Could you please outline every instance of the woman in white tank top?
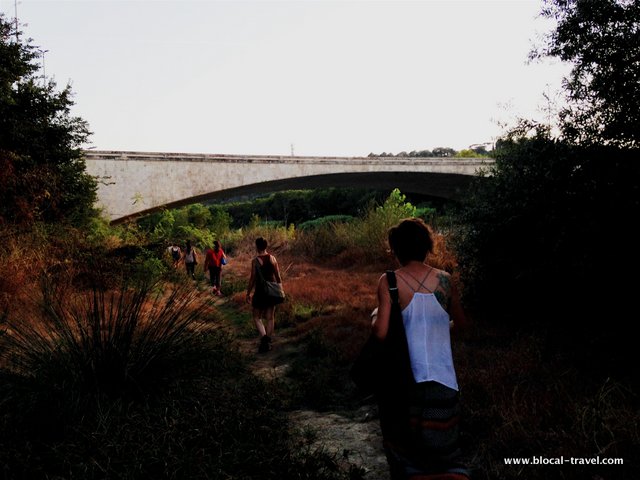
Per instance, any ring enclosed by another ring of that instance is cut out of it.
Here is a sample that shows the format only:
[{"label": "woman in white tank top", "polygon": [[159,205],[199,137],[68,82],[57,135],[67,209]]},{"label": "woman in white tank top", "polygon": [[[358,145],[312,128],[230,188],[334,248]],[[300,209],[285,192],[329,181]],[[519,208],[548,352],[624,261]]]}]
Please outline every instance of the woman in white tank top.
[{"label": "woman in white tank top", "polygon": [[[450,274],[429,265],[426,260],[434,245],[430,228],[420,219],[407,219],[389,230],[389,246],[401,266],[395,272],[395,284],[390,289],[396,289],[402,318],[391,319],[392,299],[387,275],[381,275],[378,286],[378,309],[372,324],[372,332],[382,340],[386,338],[391,321],[402,322],[406,336],[413,381],[406,391],[379,401],[381,426],[392,479],[405,479],[414,475],[449,474],[451,478],[467,479],[469,473],[459,461],[461,452],[458,447],[458,386],[451,349],[450,329],[464,327],[467,322]],[[409,398],[397,398],[405,394]]]}]

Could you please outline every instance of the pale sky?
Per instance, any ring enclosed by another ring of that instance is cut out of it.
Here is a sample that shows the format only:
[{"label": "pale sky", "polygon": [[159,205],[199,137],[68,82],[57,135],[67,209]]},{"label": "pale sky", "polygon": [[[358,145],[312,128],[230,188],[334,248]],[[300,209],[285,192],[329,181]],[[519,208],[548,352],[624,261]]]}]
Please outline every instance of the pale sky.
[{"label": "pale sky", "polygon": [[[291,155],[316,155],[350,156],[450,147],[460,150],[472,144],[494,141],[502,130],[498,123],[518,117],[545,119],[543,92],[557,93],[568,67],[557,62],[527,63],[527,56],[539,37],[553,27],[549,21],[538,17],[542,0],[308,1],[177,1],[19,0],[17,10],[23,32],[44,50],[44,71],[62,87],[71,81],[76,103],[72,113],[86,119],[93,133],[90,146],[96,149],[196,153]],[[0,11],[14,18],[15,0],[0,0]]]}]

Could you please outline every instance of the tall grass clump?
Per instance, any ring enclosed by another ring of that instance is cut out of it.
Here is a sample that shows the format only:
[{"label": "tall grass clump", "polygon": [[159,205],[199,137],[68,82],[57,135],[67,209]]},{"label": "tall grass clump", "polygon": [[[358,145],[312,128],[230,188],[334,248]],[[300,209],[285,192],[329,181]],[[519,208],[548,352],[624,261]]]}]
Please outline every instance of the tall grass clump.
[{"label": "tall grass clump", "polygon": [[0,337],[0,460],[3,478],[145,479],[149,478],[336,479],[345,478],[332,458],[290,435],[279,387],[254,377],[241,357],[232,336],[206,322],[215,314],[199,301],[192,287],[169,288],[154,284],[121,289],[115,292],[90,291],[80,294],[45,285],[41,305],[19,316],[9,315],[3,319],[3,333]]},{"label": "tall grass clump", "polygon": [[123,288],[116,292],[106,292],[95,289],[91,292],[76,294],[44,281],[42,299],[39,309],[26,316],[10,316],[6,323],[6,333],[0,357],[5,370],[43,388],[62,395],[80,392],[102,394],[112,397],[127,397],[148,394],[159,385],[167,381],[178,365],[184,365],[194,351],[201,326],[198,322],[207,307],[197,302],[193,291],[182,286],[168,291],[158,290],[156,284],[140,284],[134,288]]}]

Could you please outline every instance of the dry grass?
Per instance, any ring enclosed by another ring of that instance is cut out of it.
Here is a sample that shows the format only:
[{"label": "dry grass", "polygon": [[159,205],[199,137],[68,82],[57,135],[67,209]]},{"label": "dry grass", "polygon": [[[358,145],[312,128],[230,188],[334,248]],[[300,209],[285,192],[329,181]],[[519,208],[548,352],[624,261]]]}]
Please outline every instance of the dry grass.
[{"label": "dry grass", "polygon": [[[268,248],[278,259],[288,301],[277,309],[276,322],[281,326],[296,326],[293,335],[303,335],[317,330],[348,360],[354,359],[368,335],[370,328],[370,313],[377,305],[376,291],[378,280],[385,270],[399,267],[387,250],[379,250],[375,262],[370,261],[371,254],[363,255],[359,249],[344,251],[340,255],[324,257],[317,262],[296,254],[300,249],[287,244],[280,243]],[[238,251],[224,270],[224,276],[236,283],[240,278],[248,282],[254,253],[248,242],[240,242],[246,247]],[[427,261],[437,268],[454,272],[457,265],[453,254],[449,248],[446,237],[436,232],[434,236],[434,250]],[[251,308],[246,305],[244,291],[237,291],[231,295],[235,306],[248,312]]]},{"label": "dry grass", "polygon": [[4,311],[11,305],[18,305],[24,302],[37,287],[40,275],[49,265],[61,262],[55,252],[49,252],[48,244],[37,232],[21,233],[14,233],[4,229],[1,233],[0,250],[0,312]]}]

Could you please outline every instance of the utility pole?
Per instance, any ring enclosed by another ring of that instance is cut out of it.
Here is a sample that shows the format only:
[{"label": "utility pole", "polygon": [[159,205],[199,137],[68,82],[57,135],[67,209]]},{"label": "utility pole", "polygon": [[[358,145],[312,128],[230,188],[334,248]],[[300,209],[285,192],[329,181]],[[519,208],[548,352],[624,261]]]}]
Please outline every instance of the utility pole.
[{"label": "utility pole", "polygon": [[43,80],[43,86],[46,86],[46,77],[45,58],[45,54],[50,51],[48,50],[42,50],[38,51],[42,54],[42,68],[43,72],[42,76]]},{"label": "utility pole", "polygon": [[19,1],[15,0],[14,1],[15,23],[15,29],[16,43],[19,43],[19,27],[17,6],[18,2]]}]

